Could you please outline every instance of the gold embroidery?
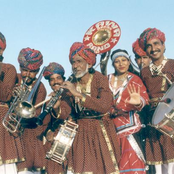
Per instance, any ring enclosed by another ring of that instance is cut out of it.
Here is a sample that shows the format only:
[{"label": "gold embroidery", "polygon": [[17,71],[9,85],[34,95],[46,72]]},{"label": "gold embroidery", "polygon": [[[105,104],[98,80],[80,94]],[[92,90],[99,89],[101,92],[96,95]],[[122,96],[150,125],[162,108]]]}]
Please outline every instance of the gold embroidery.
[{"label": "gold embroidery", "polygon": [[1,156],[0,159],[0,165],[5,164],[9,164],[19,162],[25,161],[25,159],[24,158],[20,159],[14,158],[16,159],[11,159],[3,161]]},{"label": "gold embroidery", "polygon": [[147,164],[150,165],[156,165],[169,163],[174,162],[174,159],[169,159],[171,160],[161,161],[157,161],[151,162],[153,161],[147,161]]},{"label": "gold embroidery", "polygon": [[119,170],[117,162],[115,157],[114,154],[111,144],[109,138],[107,134],[107,132],[105,128],[102,120],[100,120],[100,125],[104,136],[109,150],[112,161],[115,167],[115,169],[116,171],[112,173],[115,174],[119,174],[120,173]]},{"label": "gold embroidery", "polygon": [[164,76],[162,79],[162,82],[161,91],[165,91],[166,79]]},{"label": "gold embroidery", "polygon": [[[24,168],[19,170],[18,171],[18,172],[27,171],[33,171],[33,169],[34,168]],[[34,170],[39,171],[43,171],[47,168],[43,167],[41,168],[35,168]]]}]

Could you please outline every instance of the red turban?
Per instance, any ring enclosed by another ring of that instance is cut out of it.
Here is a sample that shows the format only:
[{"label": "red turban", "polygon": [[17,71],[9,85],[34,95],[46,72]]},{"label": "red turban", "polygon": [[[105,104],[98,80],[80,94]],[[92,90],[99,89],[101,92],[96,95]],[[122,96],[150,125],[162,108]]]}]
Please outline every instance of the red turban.
[{"label": "red turban", "polygon": [[152,39],[156,38],[160,40],[164,43],[165,41],[165,34],[159,30],[155,28],[147,28],[147,29],[143,31],[143,32],[140,36],[139,42],[140,46],[143,50],[145,50],[147,42],[151,40]]},{"label": "red turban", "polygon": [[139,46],[139,39],[137,39],[132,45],[132,47],[134,54],[140,56],[140,57],[145,56],[146,56],[146,52]]},{"label": "red turban", "polygon": [[18,57],[18,61],[20,65],[22,68],[26,68],[30,70],[38,70],[42,64],[43,62],[43,57],[40,51],[29,48],[25,48],[21,50]]},{"label": "red turban", "polygon": [[6,46],[6,40],[3,34],[0,32],[0,48],[3,50],[5,50]]},{"label": "red turban", "polygon": [[71,46],[70,50],[69,57],[70,62],[72,60],[74,56],[78,54],[80,56],[84,59],[85,59],[88,64],[95,65],[96,61],[96,55],[93,50],[88,47],[82,43],[78,42],[76,42]]}]

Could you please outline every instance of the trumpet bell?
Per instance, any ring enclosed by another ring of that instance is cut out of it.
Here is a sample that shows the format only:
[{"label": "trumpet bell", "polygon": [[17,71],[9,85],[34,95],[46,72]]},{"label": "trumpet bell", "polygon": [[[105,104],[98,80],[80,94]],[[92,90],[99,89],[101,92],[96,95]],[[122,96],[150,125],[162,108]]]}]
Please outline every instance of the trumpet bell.
[{"label": "trumpet bell", "polygon": [[26,101],[21,101],[23,102],[18,102],[20,103],[16,106],[15,111],[16,115],[20,116],[20,117],[24,118],[28,119],[26,118],[31,118],[35,116],[36,114],[36,110],[35,108],[30,102]]}]

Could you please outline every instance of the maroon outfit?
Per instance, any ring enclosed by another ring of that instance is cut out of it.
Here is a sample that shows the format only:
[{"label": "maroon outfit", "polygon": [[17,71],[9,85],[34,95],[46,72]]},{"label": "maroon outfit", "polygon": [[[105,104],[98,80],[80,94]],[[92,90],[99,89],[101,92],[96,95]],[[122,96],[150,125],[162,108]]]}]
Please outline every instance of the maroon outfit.
[{"label": "maroon outfit", "polygon": [[2,67],[0,83],[0,124],[1,122],[0,129],[0,139],[1,137],[0,146],[0,165],[2,164],[6,164],[10,163],[19,162],[24,160],[23,151],[22,145],[19,137],[15,137],[5,129],[6,128],[2,125],[2,121],[4,117],[9,109],[10,104],[12,96],[12,91],[15,84],[16,76],[17,76],[15,67],[13,65],[9,64],[2,63]]},{"label": "maroon outfit", "polygon": [[[48,124],[48,126],[47,131],[51,131],[50,130],[54,132],[54,136],[55,138],[58,133],[58,130],[60,129],[57,129],[60,124],[64,122],[62,121],[68,118],[71,111],[71,109],[72,105],[71,105],[73,100],[68,96],[71,94],[67,94],[65,91],[61,96],[61,103],[59,109],[60,109],[58,113],[53,113],[53,111],[50,111],[50,114],[47,115],[44,121],[44,124]],[[56,162],[49,159],[46,159],[46,170],[48,174],[61,174],[65,173],[65,168],[63,166]],[[46,152],[50,151],[51,147],[53,143],[54,142],[49,142],[47,141],[45,145],[45,148]]]},{"label": "maroon outfit", "polygon": [[[24,152],[26,160],[24,162],[20,163],[17,164],[18,169],[19,171],[28,170],[41,170],[45,169],[46,162],[45,159],[45,151],[42,140],[42,135],[45,129],[45,125],[32,129],[30,128],[25,128],[23,133],[21,137],[24,144],[24,148],[25,152]],[[46,90],[41,81],[36,92],[32,103],[34,106],[44,100],[46,96]],[[36,110],[36,117],[40,115],[41,111],[41,107],[38,107]],[[22,75],[18,74],[18,81],[20,84],[21,80],[21,76]],[[32,86],[36,83],[34,82],[33,82]]]},{"label": "maroon outfit", "polygon": [[113,122],[110,118],[110,115],[106,112],[108,112],[112,104],[112,94],[109,88],[108,81],[107,77],[96,71],[93,75],[92,81],[90,85],[90,93],[86,94],[86,100],[81,104],[82,110],[76,111],[76,115],[72,117],[76,120],[76,121],[79,126],[74,141],[67,157],[67,161],[63,164],[67,166],[68,171],[71,171],[75,173],[83,173],[100,174],[119,173],[118,164],[119,159],[120,161],[120,151],[118,141]]},{"label": "maroon outfit", "polygon": [[[147,124],[146,132],[146,144],[145,151],[147,163],[152,165],[169,163],[170,162],[174,162],[174,143],[173,139],[164,134],[160,132],[156,129],[148,125]],[[158,75],[152,75],[152,74],[149,67],[145,67],[142,71],[141,73],[142,79],[144,83],[147,88],[147,91],[149,95],[150,99],[150,101],[154,101],[163,97],[163,96],[170,86],[169,82],[163,77]],[[174,82],[174,73],[173,69],[174,65],[174,60],[173,60],[168,59],[162,70],[162,73],[167,75],[168,79],[172,82]],[[152,118],[154,111],[157,106],[158,102],[150,102],[149,114],[146,115],[147,123],[148,124],[151,123]]]}]

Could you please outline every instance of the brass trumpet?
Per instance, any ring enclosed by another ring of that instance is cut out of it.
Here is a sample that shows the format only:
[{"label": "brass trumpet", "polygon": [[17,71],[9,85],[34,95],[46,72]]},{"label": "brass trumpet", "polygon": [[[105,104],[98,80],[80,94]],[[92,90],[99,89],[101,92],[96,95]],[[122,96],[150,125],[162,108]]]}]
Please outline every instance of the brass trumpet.
[{"label": "brass trumpet", "polygon": [[13,102],[10,107],[4,118],[2,122],[3,126],[10,132],[13,133],[22,131],[21,130],[21,126],[23,126],[21,123],[26,121],[31,118],[33,118],[36,114],[36,109],[32,104],[35,93],[39,85],[43,75],[44,71],[46,67],[43,67],[43,68],[33,88],[30,90],[26,84],[27,78],[25,81],[22,86],[22,90],[21,90],[19,95],[14,98]]}]

